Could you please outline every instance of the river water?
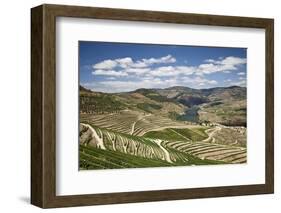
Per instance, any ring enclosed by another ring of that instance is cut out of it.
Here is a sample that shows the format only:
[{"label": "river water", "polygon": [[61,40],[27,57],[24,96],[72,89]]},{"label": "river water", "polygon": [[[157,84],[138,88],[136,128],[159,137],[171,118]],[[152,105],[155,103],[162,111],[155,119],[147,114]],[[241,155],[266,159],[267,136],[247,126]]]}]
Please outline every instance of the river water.
[{"label": "river water", "polygon": [[191,107],[184,112],[186,113],[182,115],[180,119],[183,120],[193,122],[198,122],[199,120],[199,116],[198,112],[199,108],[198,106],[193,106]]}]

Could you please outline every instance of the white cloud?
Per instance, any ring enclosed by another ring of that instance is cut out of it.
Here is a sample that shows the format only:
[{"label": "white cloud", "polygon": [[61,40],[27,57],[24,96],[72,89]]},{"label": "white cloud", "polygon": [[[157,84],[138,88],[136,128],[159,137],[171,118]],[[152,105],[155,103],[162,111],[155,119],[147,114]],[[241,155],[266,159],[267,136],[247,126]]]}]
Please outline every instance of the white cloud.
[{"label": "white cloud", "polygon": [[199,84],[199,86],[212,85],[216,85],[218,82],[214,80],[210,80],[203,78],[197,77],[194,79],[192,79],[195,84]]},{"label": "white cloud", "polygon": [[240,80],[242,81],[234,82],[233,81],[232,85],[241,86],[245,87],[246,85],[246,80]]},{"label": "white cloud", "polygon": [[118,78],[114,77],[109,77],[105,79],[109,80],[116,80]]},{"label": "white cloud", "polygon": [[179,85],[192,87],[193,88],[201,88],[203,86],[212,86],[217,84],[219,83],[215,80],[211,80],[201,77],[192,77],[187,76],[180,78],[178,81]]},{"label": "white cloud", "polygon": [[98,75],[109,76],[128,76],[128,74],[124,72],[112,70],[94,70],[96,71],[91,73],[94,75]]},{"label": "white cloud", "polygon": [[128,57],[115,59],[113,60],[109,59],[105,60],[93,65],[93,69],[112,69],[116,67],[127,68],[140,68],[147,67],[154,64],[161,64],[174,63],[177,61],[176,60],[173,56],[169,55],[166,56],[158,58],[152,58],[137,60],[139,61],[134,62],[132,58]]},{"label": "white cloud", "polygon": [[126,73],[131,74],[142,75],[146,73],[148,73],[152,70],[149,68],[127,68],[129,69],[124,69],[123,72]]},{"label": "white cloud", "polygon": [[[212,87],[219,84],[218,81],[206,78],[210,74],[220,72],[225,73],[229,73],[234,70],[238,70],[239,66],[246,63],[246,59],[231,56],[229,57],[216,59],[208,59],[204,61],[204,63],[194,66],[183,65],[181,66],[172,64],[177,60],[171,55],[158,58],[148,58],[135,61],[130,57],[119,58],[112,60],[110,59],[102,61],[92,66],[93,68],[92,74],[96,76],[103,76],[102,80],[95,81],[90,88],[97,91],[110,92],[118,92],[131,91],[140,88],[164,88],[174,86],[185,86],[195,88],[203,88]],[[228,85],[238,85],[245,86],[245,79],[243,78],[238,82],[234,82],[234,80],[229,79],[223,80]],[[245,72],[239,72],[238,75],[245,75]]]},{"label": "white cloud", "polygon": [[[218,72],[231,73],[229,72],[233,70],[237,70],[239,65],[246,63],[246,59],[230,56],[219,60],[209,59],[205,60],[205,62],[211,62],[209,63],[204,63],[197,66],[160,66],[152,69],[151,66],[157,64],[164,64],[175,63],[176,60],[172,55],[168,55],[163,57],[157,58],[142,59],[135,62],[130,57],[120,58],[113,60],[105,60],[92,66],[95,69],[93,73],[94,75],[97,71],[100,73],[106,73],[99,70],[108,70],[113,71],[113,68],[120,69],[118,72],[127,73],[133,73],[138,75],[147,73],[147,75],[158,76],[187,75],[195,74],[201,76],[206,74],[210,74]],[[127,76],[125,75],[119,74],[112,72],[114,74],[121,76]],[[241,71],[238,75],[245,75]]]},{"label": "white cloud", "polygon": [[198,66],[197,72],[203,73],[204,74],[208,74],[216,72],[221,71],[221,66],[210,63],[208,64],[202,64]]},{"label": "white cloud", "polygon": [[94,65],[93,66],[94,69],[112,69],[117,66],[117,62],[113,60],[105,60],[101,62]]},{"label": "white cloud", "polygon": [[220,57],[219,60],[209,59],[205,60],[205,62],[216,64],[226,65],[233,66],[237,65],[244,64],[248,61],[247,60],[246,58],[235,57],[233,56],[229,56],[224,58]]},{"label": "white cloud", "polygon": [[133,91],[140,88],[164,88],[173,86],[177,83],[176,79],[168,79],[164,80],[159,78],[156,78],[152,79],[144,79],[137,81],[107,81],[97,82],[94,86],[96,91],[107,92],[124,92]]},{"label": "white cloud", "polygon": [[147,64],[141,61],[137,61],[137,62],[131,64],[131,67],[136,68],[144,68],[149,66],[149,64]]},{"label": "white cloud", "polygon": [[155,58],[143,59],[140,61],[138,62],[142,62],[148,65],[156,64],[167,63],[175,63],[176,61],[176,59],[170,55],[165,56],[160,58]]},{"label": "white cloud", "polygon": [[244,72],[240,72],[236,74],[238,75],[242,76],[240,75],[245,75],[245,73]]},{"label": "white cloud", "polygon": [[220,63],[226,65],[231,65],[235,66],[236,65],[244,64],[248,61],[247,60],[246,58],[242,58],[230,56],[228,57],[227,57],[223,59],[222,60],[217,62],[218,63]]},{"label": "white cloud", "polygon": [[133,58],[127,57],[123,58],[120,58],[115,60],[115,61],[117,64],[118,65],[123,68],[129,67],[130,66],[134,63],[132,59]]},{"label": "white cloud", "polygon": [[150,73],[149,71],[149,75],[154,76],[159,76],[157,77],[163,76],[161,77],[167,76],[171,76],[186,75],[190,75],[194,73],[195,71],[194,67],[184,66],[167,66],[163,67],[159,67],[155,69],[152,69]]},{"label": "white cloud", "polygon": [[197,72],[201,73],[202,74],[209,74],[222,71],[222,72],[227,73],[228,73],[233,70],[237,70],[239,65],[246,64],[247,61],[246,58],[241,58],[237,57],[229,56],[229,57],[219,59],[221,60],[208,59],[204,61],[207,62],[207,63],[199,65],[198,68]]},{"label": "white cloud", "polygon": [[179,73],[186,75],[190,75],[194,73],[196,71],[196,67],[190,66],[177,66],[176,69]]},{"label": "white cloud", "polygon": [[209,80],[204,78],[198,77],[194,77],[196,78],[185,76],[187,77],[179,78],[174,77],[172,78],[168,78],[164,79],[160,77],[146,77],[141,79],[135,80],[105,80],[97,82],[93,82],[92,84],[82,84],[85,86],[95,91],[106,92],[124,92],[133,91],[140,88],[165,88],[175,86],[185,86],[195,88],[199,88],[212,87],[218,83],[218,82],[214,80]]}]

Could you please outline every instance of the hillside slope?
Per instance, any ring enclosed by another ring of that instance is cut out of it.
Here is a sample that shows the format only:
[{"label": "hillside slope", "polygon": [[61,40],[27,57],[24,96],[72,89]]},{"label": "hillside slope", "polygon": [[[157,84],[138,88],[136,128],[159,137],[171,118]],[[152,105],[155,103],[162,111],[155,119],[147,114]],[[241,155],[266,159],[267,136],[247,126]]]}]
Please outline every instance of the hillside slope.
[{"label": "hillside slope", "polygon": [[[132,168],[195,165],[206,165],[228,163],[245,163],[247,159],[246,128],[242,126],[246,123],[246,88],[237,87],[217,88],[199,90],[186,87],[174,87],[163,89],[139,89],[131,92],[117,93],[105,93],[92,91],[80,86],[80,104],[79,159],[80,169],[99,169]],[[229,127],[220,124],[231,125]]]},{"label": "hillside slope", "polygon": [[155,114],[175,120],[190,122],[206,122],[219,123],[224,125],[237,126],[246,126],[246,88],[235,86],[225,88],[221,87],[208,89],[194,89],[186,87],[181,87],[177,86],[164,89],[139,89],[131,92],[117,93],[108,93],[94,92],[80,86],[80,113],[102,114],[106,113],[119,112],[123,110],[129,110],[151,114]]}]

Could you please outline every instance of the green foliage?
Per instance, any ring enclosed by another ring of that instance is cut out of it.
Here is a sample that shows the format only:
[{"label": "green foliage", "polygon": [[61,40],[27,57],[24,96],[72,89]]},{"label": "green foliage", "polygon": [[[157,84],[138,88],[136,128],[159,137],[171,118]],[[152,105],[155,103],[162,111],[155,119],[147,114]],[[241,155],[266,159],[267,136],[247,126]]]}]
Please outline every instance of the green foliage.
[{"label": "green foliage", "polygon": [[[122,137],[130,140],[134,140],[136,141],[152,147],[157,147],[159,146],[152,142],[148,139],[144,137],[137,136],[123,133],[112,130],[108,130],[108,129],[96,126],[93,123],[89,122],[85,122],[83,123],[89,124],[96,130],[98,135],[101,136],[99,131],[103,132],[103,133],[107,132],[112,133],[116,136],[120,136],[122,139]],[[105,143],[109,143],[110,142],[106,140],[110,140],[106,137],[104,137]]]},{"label": "green foliage", "polygon": [[217,106],[223,104],[223,102],[219,101],[214,101],[216,102],[209,103],[209,106],[213,107],[211,106]]},{"label": "green foliage", "polygon": [[209,136],[205,133],[206,128],[201,128],[187,129],[189,128],[181,129],[172,128],[168,128],[160,131],[153,131],[147,132],[143,137],[152,138],[170,141],[187,141],[185,140],[199,141],[203,140]]},{"label": "green foliage", "polygon": [[170,141],[184,141],[187,139],[183,137],[176,132],[171,129],[168,128],[160,131],[153,131],[147,132],[144,136],[144,137],[158,139]]},{"label": "green foliage", "polygon": [[145,96],[147,97],[158,102],[173,102],[175,101],[164,96],[162,96],[156,93],[152,94],[149,94]]},{"label": "green foliage", "polygon": [[221,161],[211,160],[205,159],[203,160],[193,155],[176,150],[169,147],[165,147],[172,155],[176,155],[177,156],[179,160],[178,160],[174,163],[179,166],[190,165],[208,165],[221,164],[225,164],[225,163]]},{"label": "green foliage", "polygon": [[80,145],[80,151],[79,149],[80,159],[80,168],[83,169],[96,169],[97,167],[100,169],[104,169],[127,168],[134,168],[155,167],[172,166],[173,164],[167,162],[159,159],[150,159],[138,156],[136,156],[124,153],[118,151],[104,150],[91,147],[87,147],[82,145]]},{"label": "green foliage", "polygon": [[185,137],[186,137],[193,141],[199,141],[203,140],[209,136],[205,133],[206,128],[201,127],[203,128],[198,128],[186,129],[188,128],[182,129],[172,129],[175,131],[179,134],[184,136]]},{"label": "green foliage", "polygon": [[181,116],[181,115],[176,112],[168,112],[168,117],[173,120],[180,120]]},{"label": "green foliage", "polygon": [[153,111],[151,110],[158,110],[162,108],[162,106],[160,105],[154,104],[144,103],[140,103],[136,105],[138,106],[137,107],[140,109],[150,113]]},{"label": "green foliage", "polygon": [[150,89],[139,89],[134,92],[136,92],[140,93],[145,96],[151,99],[152,100],[154,100],[158,102],[175,102],[175,101],[159,94],[156,90]]},{"label": "green foliage", "polygon": [[80,111],[86,113],[96,113],[101,114],[105,112],[116,112],[126,108],[124,104],[123,104],[119,101],[115,100],[115,98],[109,95],[96,95],[80,94]]},{"label": "green foliage", "polygon": [[238,108],[233,110],[236,111],[238,113],[244,115],[242,114],[246,114],[247,110],[245,107],[241,107],[243,108]]},{"label": "green foliage", "polygon": [[199,165],[219,164],[223,163],[219,161],[207,160],[202,160],[186,153],[182,153],[178,151],[171,149],[169,151],[170,153],[179,157],[181,157],[173,163],[169,163],[163,160],[157,159],[150,159],[123,153],[121,152],[108,150],[104,150],[86,146],[80,145],[79,150],[79,165],[81,170],[100,169],[110,169],[131,168],[135,168],[158,167],[176,166]]}]

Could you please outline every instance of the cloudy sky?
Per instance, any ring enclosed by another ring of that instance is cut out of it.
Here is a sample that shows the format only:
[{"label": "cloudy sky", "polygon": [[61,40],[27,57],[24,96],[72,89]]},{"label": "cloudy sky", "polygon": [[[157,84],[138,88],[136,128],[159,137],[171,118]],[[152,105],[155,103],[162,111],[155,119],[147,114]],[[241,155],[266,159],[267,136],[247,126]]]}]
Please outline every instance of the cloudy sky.
[{"label": "cloudy sky", "polygon": [[110,93],[132,91],[139,88],[165,88],[175,86],[184,86],[194,88],[206,88],[232,86],[235,85],[242,86],[246,86],[246,48],[227,48],[207,47],[189,46],[167,45],[135,44],[104,42],[93,42],[79,41],[79,70],[80,84],[85,87],[91,90]]}]

